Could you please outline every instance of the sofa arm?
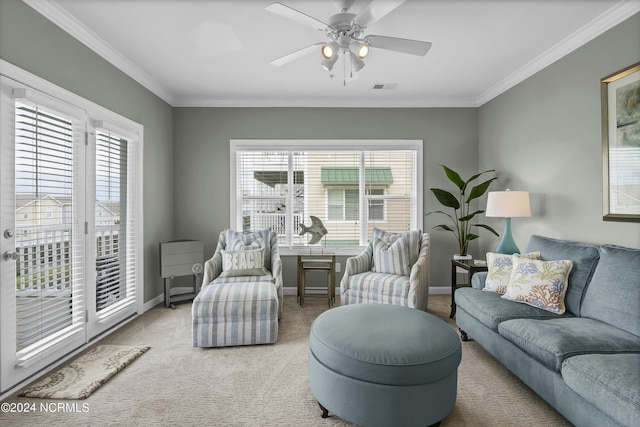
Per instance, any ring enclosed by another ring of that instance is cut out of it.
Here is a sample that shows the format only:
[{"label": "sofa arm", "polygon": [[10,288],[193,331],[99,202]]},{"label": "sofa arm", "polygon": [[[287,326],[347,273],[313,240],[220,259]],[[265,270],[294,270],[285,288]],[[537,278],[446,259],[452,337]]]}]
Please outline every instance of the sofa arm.
[{"label": "sofa arm", "polygon": [[347,258],[344,273],[340,283],[340,293],[343,294],[349,287],[349,278],[354,275],[366,272],[372,270],[372,249],[370,249],[371,244],[369,244],[362,253],[354,257]]},{"label": "sofa arm", "polygon": [[486,279],[488,274],[488,272],[479,272],[474,274],[471,281],[471,285],[473,288],[482,290],[484,288]]},{"label": "sofa arm", "polygon": [[415,264],[411,267],[409,290],[407,299],[408,301],[409,307],[426,311],[427,307],[429,287],[429,272],[430,268],[428,255],[426,256],[420,256]]},{"label": "sofa arm", "polygon": [[282,267],[282,263],[281,258],[278,251],[274,250],[271,255],[271,272],[273,277],[275,281],[275,285],[277,292],[279,304],[278,309],[278,319],[280,319],[282,315],[283,311],[283,290]]},{"label": "sofa arm", "polygon": [[205,262],[204,269],[203,280],[200,289],[202,289],[220,275],[222,271],[222,256],[219,251],[214,253],[213,257]]}]

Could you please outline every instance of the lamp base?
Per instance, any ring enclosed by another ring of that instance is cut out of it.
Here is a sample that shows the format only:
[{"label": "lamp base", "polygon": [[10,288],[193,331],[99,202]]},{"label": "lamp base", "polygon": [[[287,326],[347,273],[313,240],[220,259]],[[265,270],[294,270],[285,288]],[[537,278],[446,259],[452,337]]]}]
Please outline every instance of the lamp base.
[{"label": "lamp base", "polygon": [[496,253],[506,254],[510,255],[516,253],[521,253],[515,242],[512,235],[511,230],[511,218],[505,218],[505,225],[503,234],[501,240],[495,250]]}]

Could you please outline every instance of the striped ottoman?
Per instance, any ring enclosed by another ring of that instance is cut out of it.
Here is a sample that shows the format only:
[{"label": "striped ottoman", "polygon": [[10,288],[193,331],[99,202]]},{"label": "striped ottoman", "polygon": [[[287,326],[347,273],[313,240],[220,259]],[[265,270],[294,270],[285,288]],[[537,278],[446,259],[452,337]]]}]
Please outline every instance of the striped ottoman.
[{"label": "striped ottoman", "polygon": [[327,417],[330,412],[343,419],[366,427],[385,426],[423,426],[436,425],[449,414],[455,405],[457,389],[457,369],[461,360],[461,344],[457,333],[441,319],[422,311],[396,305],[376,304],[357,304],[343,306],[326,311],[316,319],[311,326],[308,370],[310,388],[323,411],[322,416]]},{"label": "striped ottoman", "polygon": [[213,282],[203,288],[193,301],[192,310],[192,320],[193,330],[192,335],[194,347],[215,347],[260,344],[276,343],[278,332],[278,297],[275,284],[271,282],[235,282],[219,283]]}]

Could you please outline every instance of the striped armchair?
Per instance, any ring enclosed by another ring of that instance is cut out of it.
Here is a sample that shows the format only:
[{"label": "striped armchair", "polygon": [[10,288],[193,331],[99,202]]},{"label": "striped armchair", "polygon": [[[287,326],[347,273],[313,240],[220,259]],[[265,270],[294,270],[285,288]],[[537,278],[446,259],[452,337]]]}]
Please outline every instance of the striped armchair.
[{"label": "striped armchair", "polygon": [[[205,263],[203,282],[200,292],[194,299],[192,309],[192,334],[194,347],[215,347],[275,343],[278,335],[278,321],[282,315],[283,303],[282,263],[279,255],[277,234],[269,229],[248,233],[225,230],[220,234],[214,256]],[[223,275],[223,250],[244,250],[264,247],[264,270],[256,275],[228,276]]]},{"label": "striped armchair", "polygon": [[[402,233],[392,233],[374,228],[372,237],[362,254],[347,259],[344,274],[340,284],[341,304],[368,303],[379,303],[401,305],[426,311],[428,300],[430,261],[430,235],[419,230]],[[408,242],[408,261],[400,263],[402,268],[398,267],[396,274],[388,273],[389,267],[385,265],[375,265],[375,258],[381,264],[389,261],[380,257],[380,252],[374,255],[374,251],[381,251],[385,255],[378,245],[381,241],[390,244],[403,237]]]}]

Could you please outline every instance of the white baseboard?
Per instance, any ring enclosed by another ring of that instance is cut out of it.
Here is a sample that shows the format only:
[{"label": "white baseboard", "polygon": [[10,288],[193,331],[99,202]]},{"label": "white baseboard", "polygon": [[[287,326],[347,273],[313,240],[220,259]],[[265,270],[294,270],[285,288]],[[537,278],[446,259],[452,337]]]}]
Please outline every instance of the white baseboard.
[{"label": "white baseboard", "polygon": [[[450,294],[451,292],[451,288],[449,287],[443,286],[445,287],[430,287],[429,290],[429,294]],[[284,295],[297,295],[297,288],[291,287],[284,287],[283,290]],[[336,295],[339,295],[340,290],[337,286],[336,291]]]},{"label": "white baseboard", "polygon": [[163,303],[164,303],[164,292],[156,297],[145,303],[144,302],[143,308],[143,312],[145,312],[153,308],[157,305]]},{"label": "white baseboard", "polygon": [[[165,297],[164,299],[164,293],[163,293],[143,304],[143,313],[153,308],[160,303],[164,304]],[[193,293],[193,287],[176,287],[171,289],[171,295],[178,295],[186,293]]]}]

